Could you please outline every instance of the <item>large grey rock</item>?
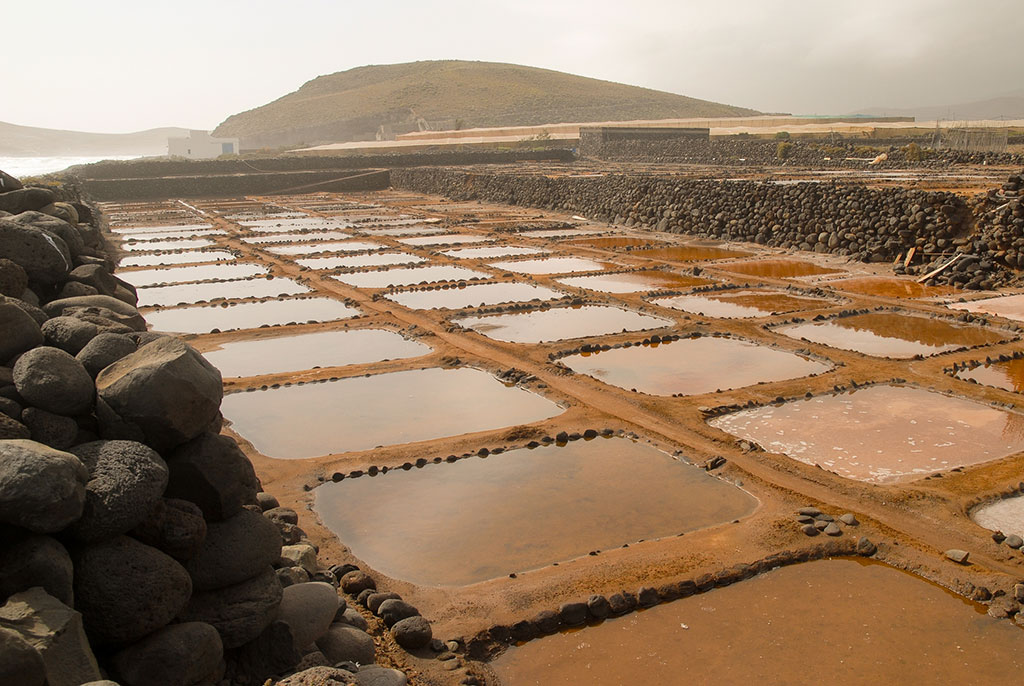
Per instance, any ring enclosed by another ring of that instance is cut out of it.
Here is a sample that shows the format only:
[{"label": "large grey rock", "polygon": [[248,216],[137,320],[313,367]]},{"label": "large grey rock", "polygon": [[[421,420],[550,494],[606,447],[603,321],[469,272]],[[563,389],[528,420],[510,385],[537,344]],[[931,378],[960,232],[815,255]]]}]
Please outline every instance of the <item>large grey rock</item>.
[{"label": "large grey rock", "polygon": [[41,588],[36,587],[11,597],[0,610],[0,627],[14,630],[39,652],[44,664],[48,686],[78,686],[83,683],[103,679],[83,628],[81,615],[48,594]]},{"label": "large grey rock", "polygon": [[356,675],[347,670],[326,666],[316,666],[293,674],[286,678],[276,682],[275,686],[349,686],[355,682]]},{"label": "large grey rock", "polygon": [[78,458],[69,453],[55,450],[31,440],[17,439],[0,441],[0,522],[17,525],[37,533],[51,533],[61,530],[81,516],[85,500],[85,485],[88,480],[88,471]]},{"label": "large grey rock", "polygon": [[28,279],[27,274],[21,266],[11,260],[4,257],[0,257],[0,295],[12,297],[19,297],[25,290],[28,286]]},{"label": "large grey rock", "polygon": [[171,557],[154,548],[125,536],[115,538],[85,547],[75,558],[75,590],[76,606],[82,613],[86,627],[91,638],[102,643],[124,643],[136,640],[168,624],[185,606],[192,592],[191,581],[185,569]]},{"label": "large grey rock", "polygon": [[40,653],[17,632],[6,628],[0,628],[0,683],[22,686],[45,686],[46,678],[45,666]]},{"label": "large grey rock", "polygon": [[165,337],[148,344],[104,369],[96,378],[96,387],[103,404],[97,408],[102,430],[111,437],[131,437],[122,434],[137,431],[144,436],[145,442],[160,451],[164,452],[199,435],[217,417],[223,393],[221,374],[196,351],[178,338]]},{"label": "large grey rock", "polygon": [[43,334],[39,325],[24,309],[10,302],[0,302],[0,363],[6,362],[16,355],[42,344],[44,340]]},{"label": "large grey rock", "polygon": [[56,284],[64,280],[73,266],[71,254],[65,242],[51,233],[32,226],[25,226],[6,219],[0,219],[0,254],[13,261],[23,268],[31,281],[48,286]]},{"label": "large grey rock", "polygon": [[199,622],[186,622],[165,627],[120,651],[111,658],[111,665],[115,674],[123,686],[191,686],[216,673],[223,655],[223,648],[219,634],[211,625]]},{"label": "large grey rock", "polygon": [[0,600],[34,587],[41,587],[50,595],[69,607],[74,607],[73,586],[73,566],[70,556],[62,544],[55,539],[48,536],[32,536],[0,550]]},{"label": "large grey rock", "polygon": [[255,639],[232,651],[228,676],[233,683],[263,684],[269,677],[290,671],[296,667],[302,658],[301,654],[295,646],[295,640],[290,626],[282,621],[274,620]]},{"label": "large grey rock", "polygon": [[141,315],[123,315],[104,307],[90,306],[73,306],[65,308],[62,312],[62,316],[66,316],[81,319],[95,324],[101,332],[114,333],[124,333],[128,334],[139,333],[144,330],[145,324]]},{"label": "large grey rock", "polygon": [[336,623],[330,626],[324,635],[319,638],[316,642],[317,647],[325,654],[332,663],[348,661],[360,664],[370,664],[374,662],[376,653],[373,639],[369,634],[347,625]]},{"label": "large grey rock", "polygon": [[30,226],[45,231],[54,237],[58,238],[64,242],[73,261],[83,252],[84,244],[81,235],[75,227],[62,218],[38,211],[25,211],[9,219],[24,226]]},{"label": "large grey rock", "polygon": [[243,507],[257,502],[256,495],[259,483],[251,463],[241,451],[234,440],[228,437],[205,431],[195,438],[177,447],[168,459],[170,477],[167,489],[167,496],[191,501],[199,506],[208,520],[217,521],[229,518],[242,511]]},{"label": "large grey rock", "polygon": [[0,440],[21,439],[27,439],[31,438],[31,431],[25,425],[6,414],[0,415]]},{"label": "large grey rock", "polygon": [[133,537],[166,553],[179,560],[187,560],[195,556],[206,537],[207,525],[200,509],[193,503],[179,499],[161,498],[154,505],[149,514],[131,533]]},{"label": "large grey rock", "polygon": [[13,369],[14,384],[21,396],[31,405],[61,415],[72,416],[85,413],[92,407],[94,398],[93,380],[80,362],[63,350],[48,346],[39,346],[23,354],[18,360]]},{"label": "large grey rock", "polygon": [[419,615],[418,609],[403,600],[397,599],[389,599],[381,603],[376,614],[383,620],[388,627],[392,626],[402,619]]},{"label": "large grey rock", "polygon": [[80,444],[70,451],[77,456],[89,470],[90,478],[86,485],[86,500],[82,516],[72,527],[72,532],[80,541],[93,542],[128,532],[146,518],[162,495],[168,480],[168,470],[162,458],[152,449],[141,443],[130,441],[101,441]]},{"label": "large grey rock", "polygon": [[93,264],[87,264],[76,267],[68,273],[68,279],[74,282],[81,283],[92,287],[100,294],[113,296],[116,290],[118,283],[106,268],[105,266]]},{"label": "large grey rock", "polygon": [[280,565],[291,567],[295,566],[300,567],[305,570],[308,574],[314,574],[317,570],[317,551],[313,546],[307,543],[300,543],[298,544],[283,546],[280,551]]},{"label": "large grey rock", "polygon": [[103,369],[126,356],[136,351],[137,346],[134,340],[127,334],[104,332],[93,337],[75,356],[80,361],[88,372],[95,378]]},{"label": "large grey rock", "polygon": [[145,321],[136,308],[112,296],[100,295],[92,295],[54,300],[44,306],[43,311],[50,317],[60,316],[71,310],[82,308],[101,308],[117,316],[115,320],[138,331],[145,331]]},{"label": "large grey rock", "polygon": [[279,611],[279,618],[289,624],[292,629],[297,648],[301,649],[313,643],[325,633],[332,624],[339,602],[336,589],[328,583],[320,582],[310,582],[291,585],[284,589]]},{"label": "large grey rock", "polygon": [[387,668],[373,664],[368,664],[360,667],[356,675],[356,686],[406,686],[408,682],[406,675],[398,670]]},{"label": "large grey rock", "polygon": [[76,355],[94,338],[101,332],[97,324],[78,318],[61,316],[51,318],[42,325],[41,329],[47,345],[59,348],[72,355]]},{"label": "large grey rock", "polygon": [[408,650],[413,650],[423,648],[430,644],[433,637],[431,627],[428,621],[421,616],[412,616],[396,622],[391,628],[392,635],[397,643],[402,647]]},{"label": "large grey rock", "polygon": [[22,422],[30,429],[30,439],[58,450],[66,450],[74,444],[79,432],[79,426],[73,418],[55,414],[33,407],[29,407],[22,412]]},{"label": "large grey rock", "polygon": [[224,521],[208,523],[205,540],[194,557],[185,565],[192,578],[193,588],[199,591],[205,591],[236,584],[259,575],[279,558],[281,549],[281,538],[274,524],[258,513],[248,510],[244,510]]},{"label": "large grey rock", "polygon": [[40,327],[49,318],[42,309],[38,308],[39,300],[33,291],[27,289],[18,297],[14,297],[0,296],[0,302],[13,305],[21,309],[31,317]]},{"label": "large grey rock", "polygon": [[61,299],[66,298],[86,296],[91,295],[98,295],[99,293],[96,289],[85,284],[73,281],[66,281],[56,297]]},{"label": "large grey rock", "polygon": [[236,648],[256,638],[274,619],[282,597],[282,589],[272,568],[268,567],[263,574],[239,584],[211,591],[194,593],[179,617],[181,621],[204,621],[214,626],[220,633],[225,649]]}]

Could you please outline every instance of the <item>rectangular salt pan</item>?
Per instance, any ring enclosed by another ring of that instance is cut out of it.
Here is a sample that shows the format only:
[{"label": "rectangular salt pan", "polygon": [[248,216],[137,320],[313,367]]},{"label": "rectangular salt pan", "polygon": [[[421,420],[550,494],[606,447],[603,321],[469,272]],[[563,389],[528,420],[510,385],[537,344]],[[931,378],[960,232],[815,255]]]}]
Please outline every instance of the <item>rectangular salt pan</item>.
[{"label": "rectangular salt pan", "polygon": [[407,291],[391,294],[385,297],[399,304],[412,309],[459,309],[514,302],[528,302],[534,300],[549,300],[561,297],[563,293],[544,287],[521,283],[489,283],[446,289],[436,289],[416,291]]},{"label": "rectangular salt pan", "polygon": [[201,281],[246,278],[266,274],[268,270],[264,265],[250,263],[235,263],[231,264],[214,264],[167,268],[168,269],[146,269],[131,271],[120,271],[116,274],[122,279],[138,287],[160,284],[183,283]]},{"label": "rectangular salt pan", "polygon": [[611,306],[580,306],[520,313],[467,317],[451,320],[455,323],[497,340],[519,343],[537,343],[617,333],[624,331],[636,331],[666,327],[674,323],[669,320]]},{"label": "rectangular salt pan", "polygon": [[119,267],[153,266],[182,264],[193,264],[211,262],[218,262],[235,261],[235,257],[232,253],[221,250],[198,250],[178,253],[169,253],[146,255],[133,255],[125,257],[119,263]]},{"label": "rectangular salt pan", "polygon": [[164,306],[215,300],[220,298],[231,299],[261,298],[302,294],[311,291],[308,287],[291,279],[285,278],[256,278],[222,282],[209,282],[138,288],[138,307]]},{"label": "rectangular salt pan", "polygon": [[223,331],[298,323],[334,321],[359,316],[361,311],[349,307],[338,301],[326,298],[301,298],[237,304],[225,307],[221,306],[187,307],[149,312],[146,317],[151,329],[168,333],[209,333],[215,329]]}]

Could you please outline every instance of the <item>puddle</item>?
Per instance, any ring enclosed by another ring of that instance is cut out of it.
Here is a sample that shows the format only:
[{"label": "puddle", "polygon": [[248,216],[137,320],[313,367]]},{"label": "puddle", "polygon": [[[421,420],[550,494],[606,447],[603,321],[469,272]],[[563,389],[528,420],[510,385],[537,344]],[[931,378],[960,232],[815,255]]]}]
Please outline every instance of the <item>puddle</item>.
[{"label": "puddle", "polygon": [[709,279],[659,270],[644,271],[571,277],[557,279],[556,281],[563,284],[602,292],[623,294],[656,290],[690,288],[714,283]]},{"label": "puddle", "polygon": [[548,288],[522,283],[508,283],[504,282],[461,286],[453,288],[418,291],[409,291],[391,294],[385,297],[405,307],[413,309],[458,309],[517,302],[528,302],[535,299],[543,301],[559,298],[565,294]]},{"label": "puddle", "polygon": [[207,239],[193,239],[191,240],[179,240],[157,241],[126,242],[122,243],[121,248],[127,251],[138,252],[170,251],[206,247],[215,245],[214,241]]},{"label": "puddle", "polygon": [[493,238],[485,236],[466,234],[447,234],[441,235],[399,239],[398,242],[411,246],[453,245],[480,243],[494,240]]},{"label": "puddle", "polygon": [[344,268],[358,268],[415,264],[426,262],[425,258],[407,253],[374,253],[365,255],[345,256],[337,256],[301,259],[295,260],[297,264],[317,270]]},{"label": "puddle", "polygon": [[710,260],[745,257],[751,255],[749,252],[710,246],[688,245],[682,245],[630,251],[630,255],[636,257],[684,262]]},{"label": "puddle", "polygon": [[732,273],[771,278],[793,278],[817,275],[842,273],[840,270],[823,267],[813,263],[794,260],[783,260],[762,260],[734,263],[716,264],[715,267]]},{"label": "puddle", "polygon": [[387,576],[423,585],[466,585],[583,556],[593,550],[607,550],[643,539],[652,540],[730,522],[753,512],[758,502],[745,492],[655,448],[623,438],[598,438],[492,455],[484,459],[475,457],[409,471],[393,470],[378,476],[325,484],[316,490],[316,511],[326,526],[357,556]]},{"label": "puddle", "polygon": [[710,424],[737,437],[755,441],[770,452],[781,453],[806,464],[817,464],[844,477],[874,483],[886,483],[910,481],[936,472],[997,459],[1024,449],[1024,416],[990,407],[981,403],[915,388],[896,386],[874,386],[839,395],[828,395],[743,411],[710,420]]},{"label": "puddle", "polygon": [[981,365],[972,369],[960,369],[955,376],[962,379],[972,379],[981,384],[991,386],[1018,393],[1024,392],[1024,357],[1003,362],[996,362]]},{"label": "puddle", "polygon": [[225,396],[221,409],[234,430],[247,439],[265,456],[282,459],[298,459],[463,434],[544,420],[561,413],[562,409],[543,397],[516,387],[509,387],[488,373],[471,368],[449,369],[432,368],[351,378],[330,382],[288,387],[250,393],[236,393]]},{"label": "puddle", "polygon": [[124,240],[133,243],[166,240],[180,240],[198,236],[222,235],[227,234],[225,230],[209,227],[201,229],[191,229],[171,231],[119,232]]},{"label": "puddle", "polygon": [[618,249],[647,246],[653,244],[658,245],[661,241],[654,241],[640,238],[626,237],[598,237],[600,238],[579,239],[572,242],[575,245],[600,249]]},{"label": "puddle", "polygon": [[171,306],[184,303],[189,304],[212,301],[219,298],[228,299],[261,298],[296,295],[311,292],[308,287],[289,278],[257,278],[223,282],[211,282],[138,288],[138,307]]},{"label": "puddle", "polygon": [[859,277],[855,278],[830,281],[823,285],[846,292],[864,295],[898,298],[921,298],[952,294],[958,291],[954,288],[946,286],[932,286],[916,283],[914,280],[884,277]]},{"label": "puddle", "polygon": [[225,307],[219,305],[199,307],[190,307],[149,312],[145,316],[152,330],[170,333],[208,333],[215,329],[223,331],[298,323],[334,321],[359,316],[361,312],[338,301],[327,298],[308,298],[304,299],[272,300],[261,302],[237,304]]},{"label": "puddle", "polygon": [[200,281],[246,278],[266,274],[268,270],[265,266],[259,264],[247,263],[214,264],[179,267],[163,269],[147,269],[132,271],[117,271],[118,277],[138,287],[143,287],[159,284],[180,283]]},{"label": "puddle", "polygon": [[299,233],[291,233],[263,235],[241,238],[245,242],[251,244],[294,243],[299,243],[307,241],[330,240],[352,238],[350,233],[343,231],[319,231],[321,232]]},{"label": "puddle", "polygon": [[462,259],[487,259],[491,258],[530,255],[550,254],[551,251],[543,249],[524,246],[497,246],[493,247],[469,248],[465,249],[442,251],[442,254],[455,258]]},{"label": "puddle", "polygon": [[399,227],[382,229],[371,227],[358,227],[359,231],[365,232],[373,235],[398,236],[431,235],[442,233],[448,230],[442,227],[428,226],[401,226]]},{"label": "puddle", "polygon": [[576,272],[597,271],[620,268],[622,265],[606,262],[601,262],[585,258],[563,257],[515,261],[501,261],[488,264],[492,267],[516,273],[541,275],[550,274],[558,274]]},{"label": "puddle", "polygon": [[949,303],[948,307],[958,310],[963,310],[975,313],[991,314],[1013,320],[1024,321],[1024,294],[996,297],[961,303]]},{"label": "puddle", "polygon": [[454,281],[491,278],[490,274],[460,267],[444,265],[431,265],[419,267],[404,268],[370,272],[364,272],[340,275],[330,277],[354,287],[367,288],[383,288],[391,286],[403,286],[442,281]]},{"label": "puddle", "polygon": [[601,231],[588,229],[580,229],[567,228],[563,229],[545,229],[531,230],[520,232],[518,235],[526,237],[537,238],[545,238],[568,237],[591,235],[602,233]]},{"label": "puddle", "polygon": [[687,295],[651,300],[654,304],[704,316],[720,318],[752,318],[831,306],[832,302],[819,298],[796,296],[776,291],[760,291],[742,290],[702,295]]},{"label": "puddle", "polygon": [[695,395],[722,390],[740,388],[762,382],[773,382],[822,373],[831,369],[830,365],[802,357],[796,354],[730,338],[702,337],[657,344],[641,345],[570,356],[562,359],[562,363],[578,373],[586,374],[612,385],[655,395]]},{"label": "puddle", "polygon": [[158,254],[150,255],[134,255],[123,257],[118,264],[123,268],[141,266],[154,266],[178,264],[188,264],[221,261],[232,261],[236,259],[234,254],[221,250],[210,250],[206,251],[190,251],[179,253]]},{"label": "puddle", "polygon": [[971,346],[990,344],[1010,337],[1010,335],[975,325],[956,324],[946,320],[917,316],[904,313],[880,312],[840,318],[822,322],[809,322],[777,328],[778,332],[795,339],[803,339],[836,348],[854,351],[873,356],[905,359],[920,355],[927,356]]},{"label": "puddle", "polygon": [[229,343],[203,353],[204,357],[220,370],[225,378],[240,377],[376,362],[420,356],[431,352],[431,348],[419,342],[408,340],[396,333],[378,329],[361,329],[349,331],[329,331]]},{"label": "puddle", "polygon": [[972,519],[981,526],[992,531],[1000,531],[1007,535],[1014,534],[1024,537],[1024,496],[1018,495],[999,500],[975,509],[971,514]]},{"label": "puddle", "polygon": [[1022,636],[1017,626],[982,614],[983,607],[970,603],[929,582],[887,566],[837,558],[783,567],[738,583],[574,631],[564,632],[512,648],[491,664],[504,685],[616,686],[623,684],[676,684],[688,682],[726,686],[776,686],[817,683],[869,686],[884,684],[1007,684],[1016,682],[1024,665],[1020,650]]},{"label": "puddle", "polygon": [[269,252],[280,255],[301,255],[331,252],[359,252],[375,250],[387,247],[383,244],[363,241],[346,241],[342,242],[328,242],[305,244],[281,245],[265,248]]},{"label": "puddle", "polygon": [[454,319],[455,323],[497,340],[520,343],[537,343],[631,331],[662,328],[674,324],[669,320],[615,307],[599,305],[586,305],[564,308],[556,308],[523,313],[492,315]]}]

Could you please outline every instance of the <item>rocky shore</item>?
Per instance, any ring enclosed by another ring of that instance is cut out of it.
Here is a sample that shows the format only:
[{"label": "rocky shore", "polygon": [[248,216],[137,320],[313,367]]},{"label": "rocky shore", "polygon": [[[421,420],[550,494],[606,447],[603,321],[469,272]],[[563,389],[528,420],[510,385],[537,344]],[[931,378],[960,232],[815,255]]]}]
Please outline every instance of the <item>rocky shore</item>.
[{"label": "rocky shore", "polygon": [[[338,591],[357,594],[376,587],[372,579],[352,566],[323,568],[295,513],[264,492],[251,464],[233,440],[220,435],[221,373],[181,339],[148,331],[133,286],[115,276],[95,211],[86,203],[62,201],[59,190],[27,187],[0,171],[0,683],[22,686],[240,686],[275,683],[297,686],[331,683],[383,686],[406,684],[403,672],[375,665],[376,645],[368,622]],[[398,598],[376,608],[398,644],[411,649],[432,643],[429,623]]]}]

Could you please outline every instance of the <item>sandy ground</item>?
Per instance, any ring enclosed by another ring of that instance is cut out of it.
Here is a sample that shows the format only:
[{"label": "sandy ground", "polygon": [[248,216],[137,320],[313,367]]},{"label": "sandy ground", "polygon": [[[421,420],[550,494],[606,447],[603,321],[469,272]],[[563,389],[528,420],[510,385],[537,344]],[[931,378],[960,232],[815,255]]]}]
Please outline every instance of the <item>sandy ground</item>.
[{"label": "sandy ground", "polygon": [[[308,459],[283,460],[265,457],[228,426],[254,464],[265,489],[300,512],[300,524],[320,547],[321,560],[328,564],[353,562],[375,574],[379,588],[397,591],[432,621],[435,638],[466,639],[496,624],[511,624],[569,601],[678,580],[821,542],[802,535],[792,516],[797,508],[814,504],[830,514],[854,513],[861,524],[843,535],[866,536],[880,545],[879,557],[963,593],[974,585],[1006,590],[1024,576],[1024,555],[997,544],[967,514],[973,505],[1014,489],[1021,479],[1024,455],[1019,454],[910,483],[879,485],[850,480],[781,455],[751,449],[706,423],[709,407],[764,403],[832,392],[833,387],[904,379],[911,385],[1012,407],[1020,398],[1011,392],[961,381],[943,372],[953,364],[1019,350],[1019,340],[915,360],[890,360],[791,339],[768,327],[795,316],[791,314],[744,319],[713,319],[652,305],[645,293],[617,295],[577,289],[554,283],[551,276],[515,276],[491,269],[497,280],[516,280],[557,288],[591,304],[617,304],[670,319],[672,324],[660,330],[600,336],[602,345],[639,340],[654,334],[725,334],[831,360],[834,369],[818,376],[687,397],[661,397],[626,391],[571,372],[548,357],[579,346],[581,340],[529,345],[505,343],[448,325],[452,312],[406,309],[367,290],[352,288],[238,239],[239,226],[222,215],[266,202],[297,211],[312,199],[379,205],[372,211],[435,219],[461,233],[476,233],[521,222],[571,222],[597,230],[681,243],[685,238],[572,220],[569,216],[525,208],[452,202],[402,191],[194,202],[211,224],[228,229],[227,236],[211,236],[219,246],[237,251],[243,260],[264,263],[274,275],[300,278],[319,294],[355,303],[365,315],[351,320],[185,337],[202,352],[235,341],[294,333],[349,328],[384,328],[428,344],[434,352],[420,358],[225,380],[227,393],[271,385],[438,366],[467,365],[496,373],[515,368],[529,375],[521,385],[567,408],[552,419],[528,425]],[[464,587],[421,587],[377,573],[318,522],[310,489],[335,474],[475,452],[481,448],[513,448],[551,434],[607,428],[636,433],[641,439],[698,465],[720,455],[728,461],[714,473],[756,496],[760,507],[744,519],[676,537],[644,542]],[[828,307],[798,313],[804,320],[846,309],[893,306],[927,315],[952,316],[940,301],[899,299],[833,290],[828,282],[851,275],[887,275],[887,266],[850,263],[838,258],[738,244],[757,258],[789,256],[844,272],[789,280],[732,274],[708,262],[699,266],[724,284],[777,287],[826,297]],[[384,634],[381,650],[417,684],[455,683],[466,673],[460,656],[452,673],[427,654],[414,656],[399,650]],[[625,268],[650,266],[650,261],[626,252],[574,245],[572,240],[514,238],[514,243],[548,248],[560,254],[615,260]],[[436,252],[448,248],[410,247],[378,235],[372,239],[441,262],[483,269],[484,261],[452,259]],[[984,181],[935,176],[920,181],[923,187],[955,187],[964,192],[981,189],[991,170],[984,170]],[[170,203],[157,207],[140,204],[122,207],[155,224],[176,206]],[[970,564],[962,567],[942,558],[950,547],[971,551]],[[693,264],[667,263],[669,269],[687,272]],[[991,318],[994,324],[1012,326],[1012,322]]]}]

